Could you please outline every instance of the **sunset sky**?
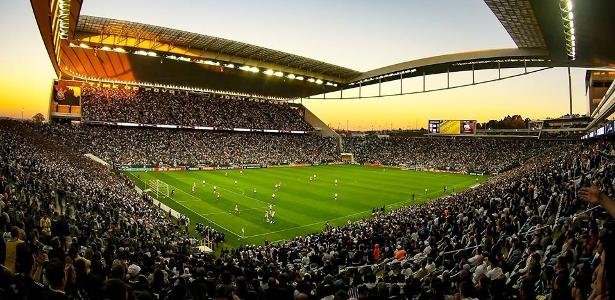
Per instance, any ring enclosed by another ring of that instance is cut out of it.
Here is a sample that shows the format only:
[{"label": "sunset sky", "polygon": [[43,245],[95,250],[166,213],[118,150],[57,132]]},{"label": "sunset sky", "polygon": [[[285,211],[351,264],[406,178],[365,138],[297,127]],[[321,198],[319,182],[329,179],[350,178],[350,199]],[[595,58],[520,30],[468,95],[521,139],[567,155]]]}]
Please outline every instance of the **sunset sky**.
[{"label": "sunset sky", "polygon": [[[363,71],[409,60],[448,53],[486,49],[515,47],[513,41],[482,0],[385,1],[355,0],[328,1],[320,0],[306,1],[280,0],[245,1],[181,0],[174,1],[115,0],[84,0],[81,14],[107,17],[157,25],[231,39],[288,52]],[[424,127],[428,119],[498,119],[508,114],[518,114],[532,118],[556,117],[568,112],[568,95],[566,69],[555,69],[497,82],[471,87],[420,94],[360,100],[304,100],[304,104],[333,127],[348,125],[352,129]],[[21,117],[22,112],[27,119],[38,112],[47,113],[52,79],[55,75],[39,33],[29,1],[0,1],[0,33],[4,40],[0,53],[0,116]],[[573,83],[574,113],[587,113],[584,85],[585,69],[573,69]],[[445,85],[445,75],[428,78],[428,87],[436,88]],[[466,83],[470,74],[452,74],[452,82]],[[478,79],[487,79],[497,75],[497,71],[485,71],[477,75]],[[399,89],[398,82],[384,87],[383,92]],[[418,87],[418,82],[408,81],[409,86],[413,84]]]}]

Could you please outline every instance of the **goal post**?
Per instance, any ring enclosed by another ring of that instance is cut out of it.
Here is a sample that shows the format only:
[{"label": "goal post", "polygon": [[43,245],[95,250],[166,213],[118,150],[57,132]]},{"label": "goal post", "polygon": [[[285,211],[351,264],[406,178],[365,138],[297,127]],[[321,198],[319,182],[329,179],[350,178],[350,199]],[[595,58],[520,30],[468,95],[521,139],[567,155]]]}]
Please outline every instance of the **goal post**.
[{"label": "goal post", "polygon": [[341,157],[340,158],[343,163],[354,163],[354,157],[353,153],[340,153]]},{"label": "goal post", "polygon": [[162,196],[165,197],[169,197],[169,192],[170,190],[169,185],[162,181],[157,179],[153,179],[146,182],[146,187],[145,192],[150,191],[155,194],[158,199]]}]

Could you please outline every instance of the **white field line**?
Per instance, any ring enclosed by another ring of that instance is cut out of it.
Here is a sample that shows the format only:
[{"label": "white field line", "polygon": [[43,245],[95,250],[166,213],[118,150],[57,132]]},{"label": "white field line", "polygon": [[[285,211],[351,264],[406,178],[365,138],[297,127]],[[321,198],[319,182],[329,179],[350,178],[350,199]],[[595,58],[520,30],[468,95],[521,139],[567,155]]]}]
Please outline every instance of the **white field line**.
[{"label": "white field line", "polygon": [[[251,238],[256,237],[273,234],[287,231],[299,228],[308,227],[320,224],[323,224],[327,222],[336,220],[346,218],[360,214],[367,213],[371,212],[371,210],[367,210],[348,215],[327,220],[316,222],[309,224],[291,227],[276,231],[269,232],[260,234],[245,236],[245,238]],[[431,195],[436,194],[440,192],[440,189],[438,191],[423,195],[423,197],[417,197],[414,199],[424,199]],[[391,207],[397,204],[405,202],[411,199],[406,199],[408,200],[403,200],[386,205],[385,207]],[[454,187],[461,185],[466,182],[464,182],[451,186]]]},{"label": "white field line", "polygon": [[[254,197],[252,197],[248,195],[244,192],[243,191],[240,193],[229,188],[221,185],[219,186],[215,186],[217,187],[224,190],[228,191],[237,195],[241,196],[258,201],[265,204],[269,205],[270,203],[267,202]],[[213,187],[214,185],[210,183],[206,182],[206,185]]]},{"label": "white field line", "polygon": [[[178,202],[171,198],[168,199],[170,199],[186,209],[207,220],[213,224],[219,227],[236,236],[241,238],[242,236],[227,228],[219,224],[204,216],[190,208]],[[189,193],[185,192],[185,191],[167,183],[168,185],[173,187],[181,192],[182,192],[200,201],[202,201],[202,200]],[[138,178],[140,181],[144,183],[140,178]]]},{"label": "white field line", "polygon": [[[304,225],[295,226],[276,231],[273,231],[254,235],[244,236],[240,235],[213,221],[205,216],[219,214],[233,214],[228,212],[221,212],[206,214],[200,214],[180,203],[176,200],[171,198],[170,199],[199,216],[207,220],[213,224],[227,231],[240,238],[250,238],[274,234],[300,228],[308,227],[340,219],[351,217],[360,214],[372,212],[370,210],[362,211],[348,215]],[[242,196],[253,199],[266,204],[268,203],[259,199],[248,196],[243,193],[236,192],[224,187],[220,186],[220,188],[236,194]],[[414,199],[424,199],[441,191],[439,190],[434,192],[423,195],[419,195]],[[169,184],[171,186],[197,200],[201,201],[203,200],[181,189]],[[407,199],[385,205],[385,207],[391,207],[397,204],[405,202],[411,199]],[[262,209],[262,206],[257,208],[252,208],[246,209],[243,211],[259,209]],[[463,184],[466,182],[462,182],[450,187],[455,187]],[[205,184],[213,187],[213,184],[207,183]],[[143,179],[138,178],[142,183]],[[448,176],[452,174],[447,174],[443,176]],[[378,172],[377,170],[372,172]]]},{"label": "white field line", "polygon": [[[203,216],[215,215],[224,214],[235,215],[234,210],[231,212],[227,212],[225,211],[212,213],[202,214],[200,215]],[[240,209],[240,213],[245,211],[249,211],[254,210],[264,209],[268,208],[268,206],[264,206],[262,207],[250,208],[244,209]]]}]

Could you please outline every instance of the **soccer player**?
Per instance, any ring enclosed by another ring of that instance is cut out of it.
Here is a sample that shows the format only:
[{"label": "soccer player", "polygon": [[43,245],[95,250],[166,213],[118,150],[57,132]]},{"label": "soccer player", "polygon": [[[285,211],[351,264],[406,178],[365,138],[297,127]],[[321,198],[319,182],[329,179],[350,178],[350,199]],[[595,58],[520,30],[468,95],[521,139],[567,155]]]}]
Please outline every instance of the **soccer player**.
[{"label": "soccer player", "polygon": [[270,217],[271,215],[270,222],[272,225],[275,221],[275,210],[271,210]]},{"label": "soccer player", "polygon": [[253,188],[253,193],[256,194],[257,192],[256,187]]},{"label": "soccer player", "polygon": [[216,194],[216,200],[219,200],[220,198],[220,193],[218,192],[214,193]]},{"label": "soccer player", "polygon": [[426,187],[425,190],[425,194],[427,194],[428,189]]},{"label": "soccer player", "polygon": [[196,188],[196,182],[193,182],[192,189],[192,193],[194,193]]},{"label": "soccer player", "polygon": [[213,192],[216,193],[217,191],[217,186],[214,185],[213,188]]},{"label": "soccer player", "polygon": [[336,178],[334,181],[335,186],[337,187],[338,183],[338,181]]},{"label": "soccer player", "polygon": [[275,195],[276,197],[275,193],[272,193],[272,197],[271,195],[272,200],[275,200]]},{"label": "soccer player", "polygon": [[238,183],[238,181],[236,180],[234,180],[234,184],[237,185]]},{"label": "soccer player", "polygon": [[206,181],[204,180],[202,180],[202,184],[205,185],[206,183]]},{"label": "soccer player", "polygon": [[171,196],[173,196],[175,192],[175,190],[173,189],[171,189]]},{"label": "soccer player", "polygon": [[227,177],[228,176],[228,172],[225,172],[225,175],[223,176]]},{"label": "soccer player", "polygon": [[314,181],[313,180],[313,176],[310,176],[309,179],[310,182]]},{"label": "soccer player", "polygon": [[240,175],[243,175],[243,170],[240,170]]},{"label": "soccer player", "polygon": [[334,200],[337,201],[338,195],[338,193],[335,193],[334,196]]},{"label": "soccer player", "polygon": [[245,237],[245,231],[244,227],[241,228],[242,234],[242,238]]},{"label": "soccer player", "polygon": [[265,212],[264,218],[267,223],[269,223],[269,210]]},{"label": "soccer player", "polygon": [[240,212],[237,203],[235,206],[235,212],[236,214],[240,214]]}]

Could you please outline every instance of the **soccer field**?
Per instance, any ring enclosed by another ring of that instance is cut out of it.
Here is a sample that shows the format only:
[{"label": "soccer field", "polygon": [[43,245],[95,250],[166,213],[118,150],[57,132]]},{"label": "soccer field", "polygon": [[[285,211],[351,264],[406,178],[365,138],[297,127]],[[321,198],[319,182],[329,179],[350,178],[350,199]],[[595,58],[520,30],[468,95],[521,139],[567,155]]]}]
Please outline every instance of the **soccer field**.
[{"label": "soccer field", "polygon": [[[129,177],[142,189],[147,181],[157,179],[167,184],[176,191],[169,198],[161,197],[160,201],[191,219],[191,226],[198,222],[211,226],[226,234],[225,246],[237,246],[243,244],[262,244],[264,240],[277,241],[288,239],[322,230],[327,221],[333,226],[345,224],[348,220],[355,220],[371,216],[372,208],[386,207],[387,211],[402,206],[422,203],[454,191],[458,192],[484,181],[487,177],[446,173],[437,173],[349,165],[305,167],[253,169],[232,170],[171,172],[128,172]],[[267,223],[264,217],[271,203],[275,211],[275,224]],[[212,187],[216,187],[221,197],[217,200]],[[282,186],[276,191],[274,187],[278,182]],[[196,183],[196,190],[192,192],[192,185]],[[239,214],[235,213],[235,204],[239,209]],[[310,182],[310,175],[316,178]],[[415,194],[414,202],[411,194]]]}]

